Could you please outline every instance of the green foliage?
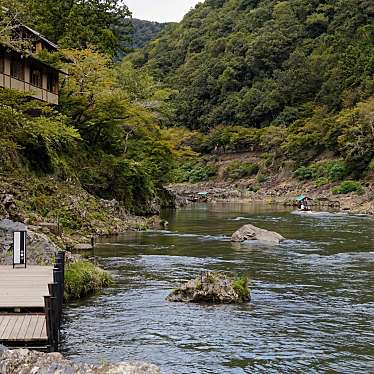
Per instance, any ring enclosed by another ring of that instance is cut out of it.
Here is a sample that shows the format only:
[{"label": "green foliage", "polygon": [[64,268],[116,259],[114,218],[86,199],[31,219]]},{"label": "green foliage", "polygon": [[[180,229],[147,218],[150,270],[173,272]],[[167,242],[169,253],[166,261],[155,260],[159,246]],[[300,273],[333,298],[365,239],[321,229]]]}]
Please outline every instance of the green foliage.
[{"label": "green foliage", "polygon": [[137,51],[130,58],[138,66],[146,66],[157,77],[179,91],[175,98],[178,119],[184,126],[205,131],[219,124],[261,128],[273,123],[287,126],[303,116],[304,104],[309,102],[327,106],[328,111],[338,111],[347,100],[348,91],[357,92],[355,102],[367,98],[372,91],[374,38],[370,4],[352,0],[333,2],[298,0],[279,1],[271,0],[247,1],[241,0],[235,1],[228,0],[219,2],[207,1],[188,14],[181,23],[170,27],[141,51]]},{"label": "green foliage", "polygon": [[186,162],[182,164],[174,170],[174,177],[173,181],[178,183],[187,182],[195,183],[209,180],[217,175],[218,170],[216,165],[212,164],[203,163],[198,161],[189,161],[191,162]]},{"label": "green foliage", "polygon": [[[10,172],[16,168],[25,168],[40,175],[47,174],[66,179],[79,180],[86,190],[98,196],[109,200],[118,199],[128,211],[144,214],[153,211],[151,203],[156,197],[163,184],[170,180],[176,157],[188,151],[186,146],[178,145],[172,130],[161,129],[162,123],[167,123],[173,115],[168,103],[169,90],[162,88],[145,73],[136,71],[127,63],[113,65],[108,56],[91,50],[62,50],[59,54],[69,61],[65,66],[69,73],[60,92],[60,108],[55,108],[15,91],[0,90],[0,151],[1,169]],[[65,226],[72,229],[84,223],[67,214],[61,218]],[[29,203],[30,208],[39,211],[42,204],[37,201]]]},{"label": "green foliage", "polygon": [[132,19],[132,23],[134,30],[133,39],[131,45],[132,48],[136,49],[144,47],[148,42],[156,38],[169,24],[167,23],[161,23],[136,19]]},{"label": "green foliage", "polygon": [[62,47],[79,49],[94,48],[111,56],[113,56],[120,52],[128,42],[132,28],[130,18],[131,14],[127,6],[118,0],[87,0],[83,1],[77,0],[26,0],[27,10],[23,15],[23,21],[32,26],[51,40],[57,43]]},{"label": "green foliage", "polygon": [[346,194],[351,192],[355,192],[359,194],[363,194],[363,188],[360,182],[349,180],[345,181],[342,181],[340,185],[332,189],[332,193],[335,194]]},{"label": "green foliage", "polygon": [[[50,172],[56,171],[59,163],[58,160],[62,153],[67,153],[73,149],[80,136],[76,129],[68,125],[66,117],[54,111],[50,108],[37,100],[30,99],[24,94],[12,90],[2,89],[0,93],[0,151],[1,149],[0,157],[3,161],[0,165],[0,169],[9,171],[18,166],[21,161],[26,164],[35,171]],[[38,117],[33,116],[29,113],[40,113]]]},{"label": "green foliage", "polygon": [[236,180],[239,179],[252,176],[258,172],[260,167],[256,164],[249,162],[236,161],[232,161],[226,168],[224,172],[224,175],[226,179]]},{"label": "green foliage", "polygon": [[67,264],[65,271],[65,287],[64,298],[66,302],[68,302],[85,297],[113,284],[113,278],[109,273],[99,268],[90,262],[85,260],[81,260],[76,262]]},{"label": "green foliage", "polygon": [[301,178],[327,178],[332,181],[340,180],[350,174],[354,177],[363,177],[374,154],[372,118],[374,114],[374,82],[373,78],[374,32],[371,19],[372,9],[368,4],[353,0],[334,2],[291,0],[279,2],[274,0],[244,1],[205,1],[188,14],[180,24],[169,26],[158,38],[128,57],[136,67],[144,67],[167,86],[178,91],[170,98],[175,107],[175,117],[178,123],[205,134],[192,136],[189,143],[195,151],[208,154],[248,151],[266,152],[272,155],[268,166],[276,167],[286,158],[305,166],[325,156],[344,160],[346,164],[343,169],[338,164],[328,174],[300,169]]},{"label": "green foliage", "polygon": [[239,296],[242,301],[244,301],[248,300],[250,295],[249,284],[249,278],[246,276],[242,276],[237,278],[232,281],[233,288],[235,291]]},{"label": "green foliage", "polygon": [[304,166],[299,167],[294,173],[297,178],[301,180],[317,180],[321,178],[324,178],[331,182],[332,182],[344,179],[348,175],[348,171],[347,166],[345,161],[341,160],[327,160],[325,161],[321,161],[314,163],[310,164],[308,167]]}]

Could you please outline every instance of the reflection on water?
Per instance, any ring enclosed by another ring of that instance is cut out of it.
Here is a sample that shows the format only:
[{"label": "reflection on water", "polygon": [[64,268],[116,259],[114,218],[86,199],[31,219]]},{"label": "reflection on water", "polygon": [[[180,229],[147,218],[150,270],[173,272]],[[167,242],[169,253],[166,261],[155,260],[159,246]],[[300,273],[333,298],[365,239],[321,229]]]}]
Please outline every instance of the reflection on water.
[{"label": "reflection on water", "polygon": [[[195,205],[176,211],[165,211],[164,216],[169,222],[169,230],[127,234],[116,238],[104,239],[94,252],[102,265],[113,272],[118,283],[116,287],[67,309],[64,327],[63,352],[74,360],[97,363],[104,358],[109,361],[132,360],[144,360],[160,365],[165,372],[182,374],[193,373],[366,373],[373,372],[374,364],[374,221],[368,217],[334,214],[296,215],[285,209],[262,205],[236,204]],[[204,305],[166,303],[165,296],[181,281],[191,278],[203,270],[219,270],[233,272],[248,273],[252,280],[252,303],[245,305],[208,306]],[[229,236],[246,222],[276,231],[288,239],[280,245],[272,247],[260,245],[230,243]]]}]

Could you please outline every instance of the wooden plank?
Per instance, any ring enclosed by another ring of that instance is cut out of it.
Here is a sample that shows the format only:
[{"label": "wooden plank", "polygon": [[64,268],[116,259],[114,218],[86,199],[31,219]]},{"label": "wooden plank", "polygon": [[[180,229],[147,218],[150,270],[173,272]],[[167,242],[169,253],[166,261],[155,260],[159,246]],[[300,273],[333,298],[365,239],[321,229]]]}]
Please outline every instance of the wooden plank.
[{"label": "wooden plank", "polygon": [[5,316],[4,316],[0,325],[0,340],[1,340],[4,334],[4,332],[6,328],[8,323],[9,323],[9,319]]},{"label": "wooden plank", "polygon": [[3,332],[1,340],[8,340],[11,335],[11,333],[14,327],[16,322],[16,318],[11,318],[10,316],[8,317],[7,317],[9,321],[6,327]]},{"label": "wooden plank", "polygon": [[19,339],[20,339],[25,336],[27,330],[31,320],[32,316],[30,315],[25,315],[21,325],[19,329],[18,334],[16,338]]},{"label": "wooden plank", "polygon": [[29,325],[24,337],[24,340],[31,340],[33,339],[35,330],[37,325],[37,319],[33,318],[32,318]]},{"label": "wooden plank", "polygon": [[34,333],[33,338],[36,339],[40,339],[40,338],[42,335],[43,327],[44,327],[46,322],[45,317],[43,318],[38,317],[37,324]]}]

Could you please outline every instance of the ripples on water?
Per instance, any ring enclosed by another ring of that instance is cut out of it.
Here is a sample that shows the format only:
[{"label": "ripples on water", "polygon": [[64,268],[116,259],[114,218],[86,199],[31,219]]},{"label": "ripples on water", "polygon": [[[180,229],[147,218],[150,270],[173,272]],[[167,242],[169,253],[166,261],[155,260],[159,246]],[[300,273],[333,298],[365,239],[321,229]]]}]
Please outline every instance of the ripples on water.
[{"label": "ripples on water", "polygon": [[[127,234],[101,243],[95,251],[100,263],[115,274],[118,285],[99,296],[90,298],[67,309],[64,327],[64,353],[75,360],[96,363],[103,359],[110,361],[131,360],[145,360],[159,365],[166,373],[369,373],[374,372],[374,304],[373,295],[374,277],[374,222],[367,217],[343,215],[323,214],[317,217],[294,215],[280,209],[240,204],[215,205],[190,207],[173,213],[164,212],[170,223],[169,230]],[[217,306],[167,303],[163,300],[179,282],[195,276],[203,270],[219,270],[249,274],[252,279],[252,303],[245,305],[229,305]],[[230,235],[245,222],[279,232],[289,239],[277,247],[268,247],[257,244],[234,244],[229,242]]]}]

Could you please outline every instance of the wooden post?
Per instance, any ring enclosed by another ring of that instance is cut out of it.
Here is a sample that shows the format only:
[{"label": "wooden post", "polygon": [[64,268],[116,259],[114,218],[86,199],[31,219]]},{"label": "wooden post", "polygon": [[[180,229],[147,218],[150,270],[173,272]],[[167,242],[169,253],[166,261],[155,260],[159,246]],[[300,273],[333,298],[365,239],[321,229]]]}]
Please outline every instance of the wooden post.
[{"label": "wooden post", "polygon": [[62,275],[62,271],[60,268],[56,267],[53,270],[53,280],[56,285],[56,293],[55,297],[57,298],[57,309],[59,325],[61,320],[62,314],[62,308],[63,292]]},{"label": "wooden post", "polygon": [[58,254],[61,266],[61,314],[62,312],[63,304],[64,300],[64,296],[65,274],[65,252],[63,251],[59,251]]},{"label": "wooden post", "polygon": [[47,334],[49,346],[49,351],[54,351],[55,346],[53,330],[52,325],[52,297],[50,296],[44,296],[45,307],[46,325]]},{"label": "wooden post", "polygon": [[58,350],[59,340],[60,317],[59,312],[59,304],[58,299],[59,285],[56,283],[51,283],[53,284],[48,284],[49,291],[51,296],[51,306],[52,314],[51,318],[52,326],[51,325],[52,330],[54,345],[54,350],[56,351]]}]

